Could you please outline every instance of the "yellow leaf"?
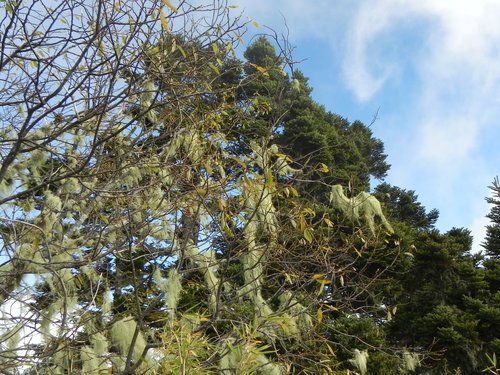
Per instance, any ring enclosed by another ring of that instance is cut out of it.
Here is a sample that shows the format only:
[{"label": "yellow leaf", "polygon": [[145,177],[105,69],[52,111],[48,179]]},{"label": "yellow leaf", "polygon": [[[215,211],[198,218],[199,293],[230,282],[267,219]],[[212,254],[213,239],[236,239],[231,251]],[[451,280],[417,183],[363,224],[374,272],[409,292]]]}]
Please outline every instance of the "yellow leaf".
[{"label": "yellow leaf", "polygon": [[180,46],[177,46],[177,47],[181,53],[184,58],[188,57],[187,56],[186,52],[185,51],[182,47],[183,46],[178,45]]},{"label": "yellow leaf", "polygon": [[315,280],[320,279],[325,275],[322,274],[314,274],[312,278],[313,279]]},{"label": "yellow leaf", "polygon": [[315,217],[316,215],[316,214],[314,210],[308,207],[307,207],[302,210],[302,212],[306,215],[310,215],[308,216]]},{"label": "yellow leaf", "polygon": [[332,250],[330,247],[326,246],[322,246],[320,247],[321,249],[322,250],[326,252],[331,252]]},{"label": "yellow leaf", "polygon": [[219,70],[214,64],[210,63],[208,65],[216,74],[220,75],[220,71]]},{"label": "yellow leaf", "polygon": [[79,274],[74,277],[75,286],[76,284],[77,288],[83,288],[84,284],[84,278],[82,274]]},{"label": "yellow leaf", "polygon": [[217,44],[216,43],[212,43],[211,47],[212,47],[213,52],[216,54],[218,54],[219,50],[219,48]]},{"label": "yellow leaf", "polygon": [[227,215],[223,213],[221,216],[221,218],[220,225],[222,230],[227,236],[232,237],[233,235],[233,233],[231,229],[228,224],[227,219]]},{"label": "yellow leaf", "polygon": [[299,226],[300,230],[304,230],[305,229],[307,225],[304,217],[302,213],[299,218]]},{"label": "yellow leaf", "polygon": [[213,172],[213,170],[211,166],[209,165],[211,164],[205,163],[204,162],[204,166],[206,171],[210,176]]},{"label": "yellow leaf", "polygon": [[266,186],[269,189],[273,189],[274,185],[274,177],[273,179],[272,171],[269,169],[268,169],[265,174]]},{"label": "yellow leaf", "polygon": [[242,167],[243,167],[245,170],[247,166],[243,161],[236,157],[230,157],[230,159],[236,162]]},{"label": "yellow leaf", "polygon": [[319,296],[323,293],[324,289],[324,285],[323,284],[319,284],[318,286],[317,295]]},{"label": "yellow leaf", "polygon": [[177,8],[171,4],[169,0],[162,0],[163,3],[168,7],[175,13],[177,12]]},{"label": "yellow leaf", "polygon": [[317,170],[323,173],[328,173],[329,171],[329,170],[328,166],[323,163],[319,163],[317,167]]},{"label": "yellow leaf", "polygon": [[253,63],[250,63],[250,65],[256,69],[258,71],[264,75],[268,76],[269,75],[266,68],[260,66]]},{"label": "yellow leaf", "polygon": [[336,307],[325,304],[323,305],[322,306],[332,311],[336,311],[334,312],[338,311],[338,307],[337,309]]},{"label": "yellow leaf", "polygon": [[325,217],[324,216],[323,220],[328,227],[332,227],[334,226],[332,221],[329,219]]},{"label": "yellow leaf", "polygon": [[326,285],[331,284],[331,280],[323,279],[318,279],[314,280],[321,284],[324,285]]},{"label": "yellow leaf", "polygon": [[323,312],[321,308],[318,308],[317,313],[317,317],[318,323],[321,323],[323,319]]},{"label": "yellow leaf", "polygon": [[404,252],[405,255],[412,257],[414,257],[414,255],[410,252]]},{"label": "yellow leaf", "polygon": [[253,21],[252,24],[254,27],[259,28],[260,26],[258,22],[257,21]]},{"label": "yellow leaf", "polygon": [[170,27],[168,22],[164,14],[163,15],[163,11],[160,11],[160,21],[163,28],[168,32],[170,32]]},{"label": "yellow leaf", "polygon": [[299,193],[297,191],[294,187],[290,186],[289,188],[291,195],[295,197],[299,197]]},{"label": "yellow leaf", "polygon": [[335,353],[331,347],[327,342],[326,345],[329,351],[332,355],[333,356],[335,357],[336,356]]},{"label": "yellow leaf", "polygon": [[225,200],[221,199],[219,199],[218,202],[219,210],[224,211],[227,207],[227,202]]},{"label": "yellow leaf", "polygon": [[237,39],[240,43],[243,43],[243,40],[241,36],[238,32],[235,31],[234,33]]}]

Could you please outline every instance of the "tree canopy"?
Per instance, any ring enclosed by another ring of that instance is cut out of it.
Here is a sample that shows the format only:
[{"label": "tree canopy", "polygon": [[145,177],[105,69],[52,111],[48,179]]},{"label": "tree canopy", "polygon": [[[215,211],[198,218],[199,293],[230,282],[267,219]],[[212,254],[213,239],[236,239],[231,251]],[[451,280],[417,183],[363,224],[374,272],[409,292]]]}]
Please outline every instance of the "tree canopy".
[{"label": "tree canopy", "polygon": [[383,144],[367,125],[330,112],[313,100],[306,76],[295,67],[287,41],[274,34],[258,36],[246,47],[240,44],[247,25],[224,0],[203,5],[166,1],[119,2],[63,0],[50,6],[38,0],[4,1],[0,16],[0,200],[2,212],[0,219],[0,372],[7,374],[349,374],[476,373],[496,371],[500,309],[498,266],[498,180],[493,183],[485,257],[470,253],[471,238],[469,230],[454,228],[444,234],[435,229],[438,212],[424,208],[414,191],[382,183],[370,191],[371,183],[383,180],[389,170]]}]

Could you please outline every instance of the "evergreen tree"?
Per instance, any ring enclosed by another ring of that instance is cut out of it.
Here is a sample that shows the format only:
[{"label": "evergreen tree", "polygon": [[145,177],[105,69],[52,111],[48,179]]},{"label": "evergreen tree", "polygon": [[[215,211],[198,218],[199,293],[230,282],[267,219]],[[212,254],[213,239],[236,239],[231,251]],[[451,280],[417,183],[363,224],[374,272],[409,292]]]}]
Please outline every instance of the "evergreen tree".
[{"label": "evergreen tree", "polygon": [[500,258],[500,183],[498,178],[495,179],[490,187],[492,196],[485,199],[488,203],[493,205],[490,212],[487,216],[492,222],[486,227],[486,237],[483,246],[485,248],[487,256],[496,259]]},{"label": "evergreen tree", "polygon": [[425,365],[433,368],[436,373],[441,373],[447,370],[460,370],[464,373],[479,374],[482,369],[484,355],[482,351],[483,343],[481,336],[481,321],[478,313],[471,306],[483,298],[487,285],[484,281],[484,275],[478,264],[482,257],[470,254],[472,239],[468,230],[455,228],[442,235],[436,229],[419,233],[415,242],[414,260],[408,272],[403,277],[403,291],[398,300],[398,309],[391,326],[391,337],[406,345],[420,347],[434,353],[425,360]]},{"label": "evergreen tree", "polygon": [[439,216],[439,212],[435,209],[427,212],[424,206],[418,201],[418,197],[413,190],[407,190],[392,186],[387,183],[382,183],[375,188],[374,194],[384,205],[388,212],[389,217],[394,221],[406,224],[408,228],[419,230],[429,230],[433,228]]},{"label": "evergreen tree", "polygon": [[500,183],[497,177],[490,186],[491,196],[486,198],[487,202],[492,205],[490,212],[487,216],[490,220],[490,224],[486,228],[486,237],[483,246],[485,250],[486,257],[483,263],[485,275],[485,279],[488,283],[489,291],[488,296],[474,306],[476,308],[481,319],[481,327],[482,337],[486,344],[485,353],[491,356],[494,354],[500,358],[500,255]]}]

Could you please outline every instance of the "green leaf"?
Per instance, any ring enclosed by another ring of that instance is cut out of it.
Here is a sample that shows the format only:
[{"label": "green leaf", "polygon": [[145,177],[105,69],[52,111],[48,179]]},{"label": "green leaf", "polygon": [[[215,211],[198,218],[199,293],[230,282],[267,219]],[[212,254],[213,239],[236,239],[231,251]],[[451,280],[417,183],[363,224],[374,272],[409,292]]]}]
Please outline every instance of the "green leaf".
[{"label": "green leaf", "polygon": [[218,68],[214,64],[210,63],[208,65],[216,74],[220,75],[220,72]]},{"label": "green leaf", "polygon": [[303,236],[305,240],[309,243],[312,243],[313,241],[313,237],[312,228],[306,228],[303,232]]},{"label": "green leaf", "polygon": [[265,175],[265,186],[269,189],[273,189],[274,187],[274,180],[272,172],[270,169],[267,169]]},{"label": "green leaf", "polygon": [[181,53],[184,58],[188,57],[187,56],[186,52],[185,51],[182,46],[178,45],[177,48]]},{"label": "green leaf", "polygon": [[317,313],[317,319],[318,323],[321,323],[323,319],[323,312],[321,308],[318,308]]}]

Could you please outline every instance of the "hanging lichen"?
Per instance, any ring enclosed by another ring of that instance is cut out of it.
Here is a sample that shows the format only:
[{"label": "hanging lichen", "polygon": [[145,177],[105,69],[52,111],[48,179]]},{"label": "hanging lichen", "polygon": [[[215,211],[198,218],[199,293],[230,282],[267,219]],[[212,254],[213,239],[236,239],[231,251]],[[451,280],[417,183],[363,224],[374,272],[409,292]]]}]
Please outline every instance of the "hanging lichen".
[{"label": "hanging lichen", "polygon": [[180,296],[182,290],[181,277],[178,272],[176,268],[171,268],[168,273],[168,277],[166,279],[162,277],[160,269],[156,268],[153,274],[153,279],[159,289],[165,293],[165,297],[166,303],[169,309],[169,315],[171,319],[173,319],[179,302]]},{"label": "hanging lichen", "polygon": [[292,293],[290,291],[286,291],[279,296],[280,304],[280,311],[286,311],[285,316],[289,319],[284,321],[282,327],[288,330],[287,334],[291,336],[299,335],[303,337],[308,335],[313,326],[313,321],[311,316],[307,313],[307,309],[293,297]]},{"label": "hanging lichen", "polygon": [[[247,249],[241,259],[244,271],[244,285],[239,292],[239,296],[245,296],[251,300],[257,317],[268,317],[274,312],[262,296],[262,286],[264,282],[264,266],[267,253],[276,246],[276,242],[278,227],[278,221],[276,215],[276,209],[273,202],[273,194],[275,190],[271,157],[277,153],[277,147],[265,148],[252,141],[251,145],[253,152],[253,161],[262,171],[262,175],[258,175],[255,179],[247,179],[243,181],[244,203],[244,213],[247,220],[244,229],[244,236]],[[266,242],[261,242],[262,238]]]},{"label": "hanging lichen", "polygon": [[367,361],[369,357],[369,353],[365,350],[361,351],[355,348],[353,358],[348,361],[355,366],[359,371],[362,375],[366,374],[367,370]]},{"label": "hanging lichen", "polygon": [[416,353],[411,353],[407,351],[403,351],[403,360],[405,368],[406,369],[410,371],[415,371],[418,366],[419,366],[420,362],[419,355]]},{"label": "hanging lichen", "polygon": [[114,323],[110,332],[112,341],[119,349],[121,355],[126,358],[130,350],[132,351],[132,360],[137,361],[142,357],[144,350],[146,346],[146,342],[141,332],[138,332],[132,349],[131,348],[132,342],[138,325],[132,317],[126,317]]},{"label": "hanging lichen", "polygon": [[[65,296],[62,293],[54,302],[50,303],[48,307],[41,313],[40,330],[45,340],[50,340],[52,336],[56,335],[68,328],[68,316],[74,309],[77,305],[77,298],[75,295]],[[52,287],[52,290],[56,291],[56,295],[58,288]],[[49,277],[48,284],[51,285]]]},{"label": "hanging lichen", "polygon": [[165,288],[166,296],[166,303],[170,310],[169,313],[171,317],[173,317],[177,308],[181,293],[182,289],[181,278],[179,274],[175,268],[169,270]]},{"label": "hanging lichen", "polygon": [[280,365],[272,362],[259,349],[249,342],[244,342],[238,343],[232,338],[225,340],[224,348],[222,349],[223,353],[219,362],[219,372],[224,375],[249,375],[253,374],[262,375],[281,375],[284,373]]},{"label": "hanging lichen", "polygon": [[198,265],[203,276],[209,292],[210,293],[209,300],[209,308],[212,313],[217,310],[217,294],[219,290],[220,279],[217,275],[217,264],[214,252],[210,250],[202,252],[193,244],[192,240],[189,239],[185,247],[185,253],[191,261]]},{"label": "hanging lichen", "polygon": [[111,311],[113,299],[113,294],[110,289],[106,289],[103,294],[101,309],[103,315],[108,315]]},{"label": "hanging lichen", "polygon": [[105,355],[108,349],[108,344],[105,336],[100,333],[92,334],[91,340],[92,346],[86,346],[81,349],[80,355],[82,363],[82,370],[83,374],[88,375],[98,375],[105,371],[107,371],[108,367],[107,359]]},{"label": "hanging lichen", "polygon": [[359,193],[356,197],[349,199],[344,193],[343,187],[340,185],[333,185],[330,194],[330,201],[334,206],[336,208],[340,210],[351,220],[359,224],[363,220],[369,227],[372,234],[376,233],[375,219],[378,218],[389,233],[393,233],[392,227],[383,214],[380,202],[373,196],[365,192]]}]

